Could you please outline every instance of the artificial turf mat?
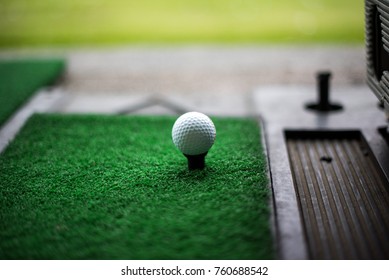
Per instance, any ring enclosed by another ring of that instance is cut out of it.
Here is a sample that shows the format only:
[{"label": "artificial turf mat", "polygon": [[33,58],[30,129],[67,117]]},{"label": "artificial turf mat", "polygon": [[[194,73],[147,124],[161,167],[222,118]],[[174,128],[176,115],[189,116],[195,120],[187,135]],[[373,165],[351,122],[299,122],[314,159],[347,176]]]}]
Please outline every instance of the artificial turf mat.
[{"label": "artificial turf mat", "polygon": [[41,87],[48,85],[54,81],[62,71],[64,68],[64,61],[57,59],[26,59],[22,60],[12,60],[0,61],[0,125],[5,122],[10,115],[33,93]]},{"label": "artificial turf mat", "polygon": [[248,119],[226,118],[213,118],[217,131],[216,141],[206,158],[207,166],[203,171],[187,171],[186,158],[173,146],[171,132],[175,117],[34,115],[0,158],[0,259],[269,259],[273,257],[273,252],[268,203],[269,194],[264,155],[260,143],[260,133],[256,121]]}]

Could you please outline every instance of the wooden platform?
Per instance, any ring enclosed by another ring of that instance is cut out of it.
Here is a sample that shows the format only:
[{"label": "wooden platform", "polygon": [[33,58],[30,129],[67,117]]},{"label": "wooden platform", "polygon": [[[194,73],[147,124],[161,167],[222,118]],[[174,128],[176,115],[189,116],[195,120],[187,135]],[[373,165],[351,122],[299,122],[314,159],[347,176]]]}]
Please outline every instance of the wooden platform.
[{"label": "wooden platform", "polygon": [[370,150],[360,133],[356,131],[321,132],[307,131],[287,131],[286,140],[292,174],[308,244],[309,257],[313,259],[389,259],[389,185]]},{"label": "wooden platform", "polygon": [[379,108],[377,99],[368,87],[335,87],[332,91],[332,99],[343,106],[343,111],[319,112],[305,109],[307,105],[316,99],[316,87],[302,87],[270,86],[259,88],[253,95],[253,102],[258,112],[265,134],[264,140],[267,148],[270,181],[273,193],[274,215],[274,226],[280,259],[389,259],[389,149],[388,138],[385,134],[387,122],[384,111]]}]

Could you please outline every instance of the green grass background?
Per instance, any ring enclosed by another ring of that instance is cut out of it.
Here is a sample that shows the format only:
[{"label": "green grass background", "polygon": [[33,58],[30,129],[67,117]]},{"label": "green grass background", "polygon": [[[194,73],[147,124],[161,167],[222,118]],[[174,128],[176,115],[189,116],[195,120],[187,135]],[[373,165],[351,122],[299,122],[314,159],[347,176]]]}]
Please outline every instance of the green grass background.
[{"label": "green grass background", "polygon": [[0,4],[1,13],[0,22],[0,47],[31,46],[60,45],[117,44],[128,43],[187,43],[202,42],[243,43],[284,42],[288,43],[317,42],[362,43],[364,28],[364,1],[360,0],[195,0],[72,0],[65,1],[52,0],[2,0]]},{"label": "green grass background", "polygon": [[207,156],[207,166],[205,170],[188,172],[186,159],[174,146],[171,139],[171,130],[175,117],[142,117],[55,115],[34,115],[0,158],[0,259],[266,259],[273,258],[273,252],[268,203],[269,195],[265,158],[260,147],[260,134],[256,121],[247,119],[213,118],[218,132],[216,142]]},{"label": "green grass background", "polygon": [[63,71],[65,66],[65,61],[58,59],[24,59],[22,60],[12,60],[0,61],[0,125],[2,125],[15,110],[32,94],[42,87],[53,83]]}]

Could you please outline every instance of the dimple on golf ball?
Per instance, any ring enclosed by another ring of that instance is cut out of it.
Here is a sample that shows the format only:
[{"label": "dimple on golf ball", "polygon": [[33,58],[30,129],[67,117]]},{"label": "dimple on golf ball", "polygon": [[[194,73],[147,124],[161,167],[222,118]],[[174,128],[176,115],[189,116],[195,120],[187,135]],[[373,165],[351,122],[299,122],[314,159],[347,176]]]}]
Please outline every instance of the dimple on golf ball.
[{"label": "dimple on golf ball", "polygon": [[173,142],[178,149],[185,155],[198,155],[206,153],[212,146],[215,140],[216,134],[216,130],[214,125],[211,119],[207,116],[201,113],[195,112],[189,112],[180,116],[176,121],[173,126],[172,133]]}]

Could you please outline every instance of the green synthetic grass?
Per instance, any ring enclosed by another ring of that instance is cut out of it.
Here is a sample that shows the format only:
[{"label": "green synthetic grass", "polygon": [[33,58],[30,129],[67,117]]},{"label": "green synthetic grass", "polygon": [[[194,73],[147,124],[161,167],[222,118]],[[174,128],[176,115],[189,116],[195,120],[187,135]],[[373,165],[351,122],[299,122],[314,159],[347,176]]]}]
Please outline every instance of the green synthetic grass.
[{"label": "green synthetic grass", "polygon": [[364,1],[360,0],[218,0],[102,0],[70,0],[66,1],[48,0],[3,0],[1,4],[0,31],[0,47],[26,46],[97,44],[146,43],[177,43],[186,42],[241,43],[284,42],[288,43],[317,42],[363,43],[364,35]]},{"label": "green synthetic grass", "polygon": [[64,69],[64,61],[56,59],[45,60],[31,59],[27,59],[25,60],[14,60],[0,61],[0,125],[5,122],[10,115],[21,105],[25,102],[28,97],[41,87],[48,85],[54,81]]},{"label": "green synthetic grass", "polygon": [[269,194],[265,160],[260,143],[260,134],[256,121],[247,119],[213,118],[217,131],[217,140],[207,156],[206,170],[189,172],[186,165],[186,159],[171,143],[171,130],[175,117],[68,116],[56,115],[34,115],[0,158],[0,259],[268,259],[273,257],[272,239],[270,229],[268,201]]}]

